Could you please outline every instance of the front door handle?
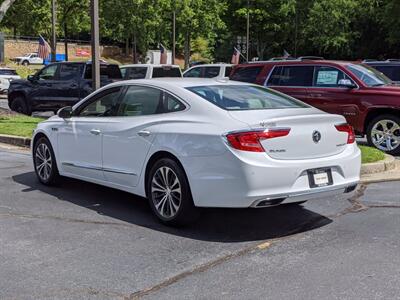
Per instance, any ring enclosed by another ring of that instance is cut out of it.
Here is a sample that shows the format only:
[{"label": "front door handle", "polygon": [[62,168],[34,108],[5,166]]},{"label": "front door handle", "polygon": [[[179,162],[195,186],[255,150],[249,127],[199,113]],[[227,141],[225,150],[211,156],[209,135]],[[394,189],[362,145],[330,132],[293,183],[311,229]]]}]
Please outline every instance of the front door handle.
[{"label": "front door handle", "polygon": [[97,129],[94,129],[90,130],[90,133],[94,135],[98,135],[102,132],[101,131]]},{"label": "front door handle", "polygon": [[138,134],[138,135],[143,137],[147,137],[151,135],[151,132],[146,130],[141,130],[143,131],[139,131]]}]

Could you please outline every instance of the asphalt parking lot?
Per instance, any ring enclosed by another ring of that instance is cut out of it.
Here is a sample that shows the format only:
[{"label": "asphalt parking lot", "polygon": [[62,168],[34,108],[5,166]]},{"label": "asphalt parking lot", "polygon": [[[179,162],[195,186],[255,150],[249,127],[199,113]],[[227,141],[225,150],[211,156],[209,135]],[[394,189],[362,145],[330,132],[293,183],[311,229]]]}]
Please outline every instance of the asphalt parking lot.
[{"label": "asphalt parking lot", "polygon": [[123,192],[66,178],[59,187],[45,187],[39,184],[34,176],[29,153],[0,148],[0,299],[53,299],[57,298],[80,299],[282,299],[400,299],[400,182],[392,182],[360,186],[355,196],[318,199],[301,206],[291,205],[265,209],[204,209],[201,221],[188,228],[172,229],[159,224],[153,217],[145,200]]}]

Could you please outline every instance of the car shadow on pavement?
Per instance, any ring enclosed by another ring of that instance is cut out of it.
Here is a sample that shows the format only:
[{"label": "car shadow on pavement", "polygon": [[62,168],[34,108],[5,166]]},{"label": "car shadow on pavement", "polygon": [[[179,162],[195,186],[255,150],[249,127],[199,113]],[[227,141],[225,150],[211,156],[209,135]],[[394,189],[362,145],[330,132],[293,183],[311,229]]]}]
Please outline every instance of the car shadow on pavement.
[{"label": "car shadow on pavement", "polygon": [[315,229],[331,223],[331,219],[306,209],[300,205],[288,205],[259,209],[202,209],[202,214],[198,221],[186,227],[180,228],[171,228],[159,223],[153,215],[146,199],[121,191],[81,181],[67,178],[63,179],[58,187],[47,187],[38,182],[33,171],[13,176],[13,180],[17,183],[27,187],[21,192],[41,191],[62,201],[66,201],[85,208],[93,210],[100,214],[128,223],[175,235],[203,241],[224,242],[243,242],[278,238]]}]

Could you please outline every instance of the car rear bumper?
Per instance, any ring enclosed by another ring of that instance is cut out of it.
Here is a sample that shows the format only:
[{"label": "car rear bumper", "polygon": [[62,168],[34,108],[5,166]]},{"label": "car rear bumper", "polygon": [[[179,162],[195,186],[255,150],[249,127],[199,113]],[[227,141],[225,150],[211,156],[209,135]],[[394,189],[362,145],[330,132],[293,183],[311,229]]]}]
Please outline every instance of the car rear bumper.
[{"label": "car rear bumper", "polygon": [[[205,207],[257,207],[268,206],[286,203],[303,201],[324,196],[341,194],[350,189],[354,189],[360,179],[361,157],[360,149],[355,145],[346,148],[342,153],[332,156],[322,158],[302,160],[274,160],[264,153],[257,153],[229,150],[223,155],[212,157],[205,157],[187,158],[182,161],[188,176],[194,202],[196,206]],[[333,184],[323,187],[311,188],[309,183],[308,170],[320,168],[331,168]],[[263,205],[262,201],[267,201]]]},{"label": "car rear bumper", "polygon": [[356,182],[344,185],[336,185],[322,188],[314,190],[306,190],[301,192],[281,194],[282,195],[272,195],[264,199],[257,200],[252,203],[251,207],[258,208],[274,206],[282,204],[296,203],[325,197],[330,197],[338,195],[338,194],[351,193],[355,190],[358,184],[358,180]]}]

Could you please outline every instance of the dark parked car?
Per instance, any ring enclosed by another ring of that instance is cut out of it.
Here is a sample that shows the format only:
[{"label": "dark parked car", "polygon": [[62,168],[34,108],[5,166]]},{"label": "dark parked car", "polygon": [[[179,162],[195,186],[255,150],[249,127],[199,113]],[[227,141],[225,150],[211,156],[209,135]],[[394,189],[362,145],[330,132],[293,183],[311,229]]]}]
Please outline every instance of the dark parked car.
[{"label": "dark parked car", "polygon": [[346,117],[348,123],[352,125],[358,135],[367,135],[368,143],[390,154],[400,154],[400,87],[393,85],[392,81],[378,71],[365,65],[351,62],[320,60],[298,59],[283,61],[270,61],[244,64],[236,66],[230,75],[230,79],[235,80],[254,83],[272,88],[294,97],[304,102],[330,113],[340,114]]},{"label": "dark parked car", "polygon": [[[11,81],[8,93],[8,104],[11,110],[28,115],[35,111],[52,111],[56,112],[60,108],[73,105],[88,95],[92,92],[92,68],[91,63],[79,62],[63,62],[48,65],[39,71],[34,75],[28,76],[28,80],[15,80]],[[102,86],[118,80],[122,80],[122,76],[118,65],[114,64],[101,63],[100,67],[101,81]]]},{"label": "dark parked car", "polygon": [[376,69],[381,72],[393,81],[398,84],[400,84],[400,60],[398,59],[389,59],[385,61],[369,60],[365,60],[363,63],[368,65]]}]

